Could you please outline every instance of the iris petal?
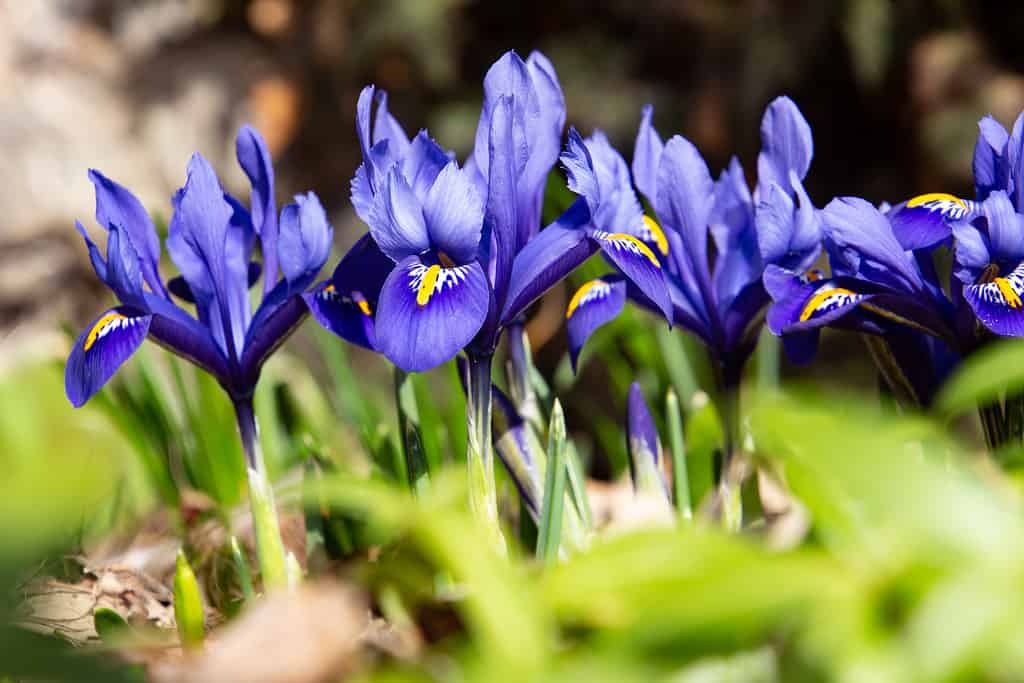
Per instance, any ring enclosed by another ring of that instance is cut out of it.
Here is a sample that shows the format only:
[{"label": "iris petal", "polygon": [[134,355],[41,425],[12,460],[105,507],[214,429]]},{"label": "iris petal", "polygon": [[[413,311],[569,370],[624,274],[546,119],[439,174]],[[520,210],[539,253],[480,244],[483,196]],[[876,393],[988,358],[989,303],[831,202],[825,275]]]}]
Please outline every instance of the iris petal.
[{"label": "iris petal", "polygon": [[151,319],[150,315],[126,306],[119,306],[103,313],[90,324],[77,339],[67,362],[65,370],[65,388],[68,399],[76,408],[84,405],[113,375],[120,366],[135,352],[147,335]]},{"label": "iris petal", "polygon": [[429,370],[451,359],[474,338],[484,322],[489,308],[490,291],[483,269],[477,262],[450,268],[423,262],[418,256],[410,256],[399,262],[383,285],[376,320],[376,347],[396,365],[409,372]]},{"label": "iris petal", "polygon": [[426,252],[430,247],[430,239],[426,222],[424,218],[422,206],[398,168],[392,168],[387,174],[371,208],[369,225],[371,233],[383,252],[397,262],[409,256]]},{"label": "iris petal", "polygon": [[619,276],[608,276],[586,282],[575,293],[571,299],[566,312],[567,321],[566,326],[568,338],[571,364],[574,372],[577,368],[579,355],[585,343],[596,330],[619,315],[624,306],[626,295],[626,284]]},{"label": "iris petal", "polygon": [[268,292],[277,281],[278,220],[275,197],[274,173],[270,155],[265,141],[256,129],[247,125],[242,127],[236,139],[236,155],[240,165],[249,179],[251,186],[250,210],[253,227],[260,237],[264,262],[264,291]]},{"label": "iris petal", "polygon": [[991,331],[1002,336],[1024,336],[1024,306],[1021,301],[1024,296],[1024,262],[1004,278],[998,276],[993,282],[964,286],[963,296],[979,320]]},{"label": "iris petal", "polygon": [[790,190],[790,170],[801,180],[806,176],[813,156],[813,141],[810,126],[794,102],[786,96],[776,98],[770,103],[763,116],[761,126],[762,147],[758,159],[758,186],[768,187],[772,182]]},{"label": "iris petal", "polygon": [[484,214],[484,204],[469,176],[452,161],[440,172],[427,195],[423,208],[423,212],[432,245],[446,254],[457,263],[466,263],[477,258]]},{"label": "iris petal", "polygon": [[320,325],[349,342],[371,350],[375,348],[375,339],[373,310],[368,302],[357,293],[348,295],[340,293],[332,283],[324,282],[302,296],[313,317]]},{"label": "iris petal", "polygon": [[951,234],[951,224],[965,217],[970,211],[969,205],[963,200],[955,196],[942,193],[932,193],[915,197],[893,208],[888,214],[896,237],[904,250],[914,250],[932,247],[949,238]]},{"label": "iris petal", "polygon": [[590,219],[585,200],[579,199],[559,219],[532,238],[516,257],[512,267],[508,291],[500,319],[502,324],[507,324],[521,315],[527,307],[592,255],[598,250],[581,227]]},{"label": "iris petal", "polygon": [[657,191],[657,176],[664,145],[659,135],[652,125],[653,107],[647,104],[642,110],[641,121],[635,144],[632,168],[633,177],[637,188],[646,197],[649,202],[654,203]]},{"label": "iris petal", "polygon": [[289,284],[290,291],[297,293],[305,289],[314,279],[329,256],[333,235],[333,229],[319,200],[314,193],[310,192],[305,195],[296,195],[294,203],[285,207],[281,214],[281,231],[278,246],[278,253],[282,272]]},{"label": "iris petal", "polygon": [[622,233],[593,232],[594,238],[605,256],[646,296],[658,307],[667,320],[672,321],[672,303],[663,269],[658,258],[649,246],[634,236]]},{"label": "iris petal", "polygon": [[89,177],[94,186],[96,195],[96,220],[109,231],[113,225],[120,228],[128,238],[141,261],[141,270],[146,282],[154,292],[165,292],[163,283],[159,275],[160,243],[154,224],[142,204],[129,190],[106,177],[97,170],[89,170]]}]

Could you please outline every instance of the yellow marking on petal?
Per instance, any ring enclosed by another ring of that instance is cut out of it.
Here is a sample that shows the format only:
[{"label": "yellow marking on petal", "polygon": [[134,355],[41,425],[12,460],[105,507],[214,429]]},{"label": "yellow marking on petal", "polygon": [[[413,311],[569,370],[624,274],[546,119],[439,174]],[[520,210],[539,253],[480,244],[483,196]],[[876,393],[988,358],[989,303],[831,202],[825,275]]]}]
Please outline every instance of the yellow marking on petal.
[{"label": "yellow marking on petal", "polygon": [[441,265],[431,265],[424,274],[417,293],[416,303],[420,306],[425,306],[431,298],[434,292],[435,285],[441,270]]},{"label": "yellow marking on petal", "polygon": [[1023,305],[1020,297],[1011,284],[1006,278],[996,277],[993,281],[1003,296],[1008,306],[1013,309],[1019,308]]},{"label": "yellow marking on petal", "polygon": [[103,316],[94,324],[86,338],[83,348],[84,351],[88,351],[94,345],[103,329],[108,325],[118,320],[127,318],[128,317],[118,313],[108,313]]},{"label": "yellow marking on petal", "polygon": [[[372,310],[368,302],[364,300],[357,301],[358,306],[363,315],[368,316],[372,316]],[[417,298],[419,299],[419,294]]]},{"label": "yellow marking on petal", "polygon": [[650,231],[659,250],[664,255],[668,255],[669,251],[669,246],[666,235],[657,222],[652,218],[646,214],[642,216],[644,224],[648,231]]},{"label": "yellow marking on petal", "polygon": [[855,296],[856,292],[843,288],[835,288],[825,290],[814,295],[804,308],[800,316],[800,322],[807,321],[814,313],[819,308],[830,299],[836,296],[847,295]]},{"label": "yellow marking on petal", "polygon": [[636,237],[625,233],[613,233],[604,237],[605,241],[613,242],[617,240],[624,240],[634,245],[644,256],[648,258],[655,267],[660,268],[661,266],[656,256],[650,248],[642,241]]},{"label": "yellow marking on petal", "polygon": [[590,290],[599,285],[603,284],[603,280],[596,279],[584,283],[575,293],[571,299],[566,311],[566,319],[570,318],[581,304],[584,297]]},{"label": "yellow marking on petal", "polygon": [[327,284],[322,291],[323,294],[330,294],[334,293],[336,289],[334,284]]},{"label": "yellow marking on petal", "polygon": [[947,193],[926,193],[912,198],[906,204],[907,208],[912,208],[933,202],[947,201],[955,203],[966,210],[967,206],[963,199]]}]

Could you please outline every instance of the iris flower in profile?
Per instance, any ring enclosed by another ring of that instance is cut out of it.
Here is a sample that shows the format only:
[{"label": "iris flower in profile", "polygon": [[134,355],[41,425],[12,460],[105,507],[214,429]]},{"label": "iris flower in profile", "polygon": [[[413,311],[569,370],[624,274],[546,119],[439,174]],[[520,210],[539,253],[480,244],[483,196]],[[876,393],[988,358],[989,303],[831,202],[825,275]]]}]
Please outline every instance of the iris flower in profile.
[{"label": "iris flower in profile", "polygon": [[[264,362],[298,325],[307,311],[301,295],[316,277],[329,252],[333,232],[318,198],[311,193],[299,196],[276,215],[273,172],[265,143],[255,130],[245,126],[237,138],[238,160],[253,184],[249,208],[224,191],[211,165],[198,153],[190,159],[186,185],[175,194],[166,247],[181,274],[165,283],[160,271],[161,246],[154,224],[140,202],[129,190],[95,170],[89,173],[96,192],[96,220],[108,233],[105,259],[81,222],[76,225],[86,241],[95,272],[121,302],[100,314],[77,338],[66,366],[66,393],[73,406],[81,406],[103,386],[147,337],[212,374],[236,403],[250,400]],[[253,312],[248,292],[263,271],[263,300]],[[252,261],[257,241],[264,259],[262,264]],[[194,306],[195,316],[174,300]]]},{"label": "iris flower in profile", "polygon": [[[211,165],[198,153],[190,159],[186,184],[174,195],[166,248],[181,274],[165,283],[160,271],[161,244],[153,223],[139,200],[126,188],[95,171],[89,172],[96,191],[96,220],[108,234],[105,258],[84,227],[77,225],[86,242],[95,272],[120,301],[118,305],[101,313],[77,338],[66,365],[65,380],[67,397],[76,408],[87,402],[147,338],[212,374],[232,399],[245,454],[259,557],[265,585],[281,585],[289,580],[271,491],[262,460],[252,399],[263,364],[305,317],[307,308],[302,295],[316,278],[331,249],[332,229],[315,194],[299,195],[277,215],[274,193],[274,174],[265,142],[253,128],[243,127],[236,141],[237,158],[252,184],[249,208],[224,191]],[[262,302],[252,311],[250,291],[262,272]],[[258,241],[263,265],[252,259]],[[194,306],[195,316],[176,300]]]},{"label": "iris flower in profile", "polygon": [[[697,148],[678,134],[665,143],[651,124],[652,108],[644,109],[634,151],[631,175],[624,161],[600,132],[585,140],[573,132],[564,160],[573,188],[588,200],[595,229],[629,234],[644,244],[660,265],[667,287],[669,306],[623,280],[619,273],[585,283],[571,300],[567,313],[570,349],[574,362],[589,335],[620,312],[627,298],[666,317],[701,340],[711,352],[725,386],[736,386],[743,364],[753,350],[768,297],[761,280],[766,263],[798,270],[808,269],[820,253],[820,221],[801,183],[809,168],[813,152],[810,128],[792,100],[779,97],[767,108],[762,123],[762,148],[758,161],[758,184],[752,196],[739,163],[735,158],[715,183]],[[654,217],[643,213],[634,185],[654,209]]]}]

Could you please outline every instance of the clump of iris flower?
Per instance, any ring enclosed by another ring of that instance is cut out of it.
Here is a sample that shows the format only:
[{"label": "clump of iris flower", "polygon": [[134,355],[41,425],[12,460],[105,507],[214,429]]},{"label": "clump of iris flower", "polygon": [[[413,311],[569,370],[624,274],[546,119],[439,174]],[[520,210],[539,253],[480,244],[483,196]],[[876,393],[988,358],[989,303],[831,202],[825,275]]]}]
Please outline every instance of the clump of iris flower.
[{"label": "clump of iris flower", "polygon": [[[341,337],[379,351],[403,371],[423,371],[441,365],[465,349],[469,362],[469,396],[471,500],[481,517],[489,521],[496,545],[500,546],[491,454],[490,362],[504,328],[520,317],[525,308],[565,275],[552,266],[561,254],[543,253],[524,264],[520,252],[540,228],[540,208],[546,176],[557,159],[564,122],[564,102],[554,70],[545,57],[535,52],[526,61],[509,51],[490,68],[484,82],[485,97],[472,158],[462,167],[422,131],[411,141],[386,107],[386,96],[369,86],[361,93],[357,114],[357,128],[364,159],[352,183],[352,202],[370,230],[343,261],[333,277],[307,297],[317,321]],[[579,211],[560,220],[578,220]]]},{"label": "clump of iris flower", "polygon": [[[66,365],[66,394],[76,408],[87,402],[147,338],[214,375],[234,404],[247,465],[263,578],[268,585],[285,581],[285,557],[259,444],[252,399],[263,363],[297,327],[308,311],[302,296],[328,257],[333,231],[315,194],[299,195],[277,215],[274,193],[274,175],[266,145],[256,130],[244,126],[236,140],[237,159],[252,184],[249,208],[225,191],[208,161],[196,153],[189,162],[187,183],[174,196],[166,248],[181,274],[165,283],[160,272],[161,246],[154,224],[139,200],[130,191],[96,171],[89,171],[96,193],[96,220],[107,232],[106,259],[80,222],[76,225],[86,242],[95,272],[121,302],[98,316],[77,338]],[[262,302],[252,311],[249,291],[263,272]],[[252,260],[258,241],[263,265]],[[173,299],[195,306],[195,316]]]},{"label": "clump of iris flower", "polygon": [[[636,140],[631,170],[599,131],[586,140],[571,130],[569,147],[562,158],[570,177],[570,187],[582,195],[590,206],[591,230],[629,234],[656,260],[668,293],[668,305],[620,277],[624,271],[585,283],[571,299],[567,312],[570,351],[574,363],[585,341],[597,328],[617,316],[628,299],[659,314],[696,336],[708,349],[717,375],[727,436],[726,453],[731,453],[737,442],[738,419],[735,398],[742,370],[756,344],[768,298],[761,278],[767,263],[801,270],[810,267],[820,252],[820,221],[802,185],[813,154],[810,128],[793,101],[783,97],[771,102],[761,122],[762,148],[758,161],[758,185],[751,195],[740,163],[734,158],[716,183],[695,145],[677,134],[665,143],[651,124],[653,109],[645,106]],[[655,211],[653,217],[644,213],[633,186]]]},{"label": "clump of iris flower", "polygon": [[[877,208],[862,199],[848,197],[834,200],[823,211],[824,239],[831,269],[831,276],[767,269],[765,282],[774,300],[767,322],[774,333],[784,335],[802,360],[812,358],[819,328],[826,325],[865,333],[880,370],[890,387],[913,404],[928,407],[943,379],[957,363],[996,336],[1024,336],[1024,195],[1023,114],[1009,133],[991,117],[982,118],[974,157],[975,201],[938,192],[922,195],[895,206]],[[1010,424],[1020,425],[1018,402],[981,407],[983,425],[990,446],[997,446],[1011,436]],[[953,276],[948,282],[941,279],[934,265],[935,252],[953,247]]]}]

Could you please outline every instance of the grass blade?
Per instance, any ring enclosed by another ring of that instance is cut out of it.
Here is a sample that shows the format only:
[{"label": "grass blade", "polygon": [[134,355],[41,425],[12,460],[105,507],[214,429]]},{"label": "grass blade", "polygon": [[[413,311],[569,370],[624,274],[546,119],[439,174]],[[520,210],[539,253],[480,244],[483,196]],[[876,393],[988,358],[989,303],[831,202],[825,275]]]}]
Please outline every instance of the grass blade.
[{"label": "grass blade", "polygon": [[688,470],[680,405],[675,391],[670,387],[666,396],[666,418],[668,427],[670,456],[672,460],[673,482],[673,498],[677,511],[682,519],[692,519],[692,507],[690,494]]},{"label": "grass blade", "polygon": [[551,565],[557,561],[559,550],[564,506],[566,479],[566,432],[564,416],[560,402],[556,399],[552,409],[548,438],[548,460],[545,478],[545,489],[540,522],[538,526],[537,556],[546,564]]}]

